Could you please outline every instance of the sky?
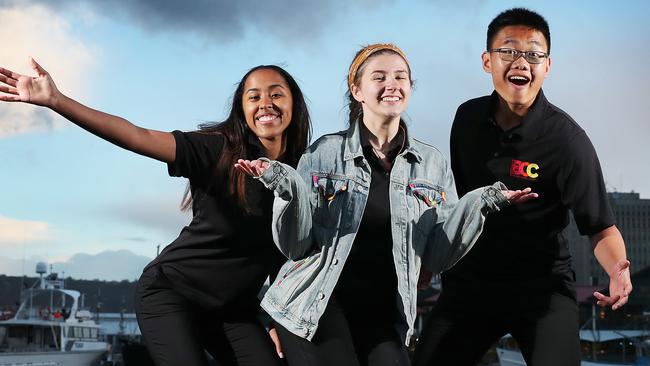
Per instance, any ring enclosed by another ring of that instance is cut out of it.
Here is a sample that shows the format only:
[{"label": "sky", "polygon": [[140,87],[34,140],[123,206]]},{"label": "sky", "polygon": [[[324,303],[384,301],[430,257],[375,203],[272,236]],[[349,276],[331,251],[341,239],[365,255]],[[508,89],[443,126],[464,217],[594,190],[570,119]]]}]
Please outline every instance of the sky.
[{"label": "sky", "polygon": [[[487,24],[502,10],[520,5],[542,13],[550,23],[552,42],[552,66],[543,88],[548,100],[571,115],[590,137],[598,153],[609,191],[639,192],[642,198],[650,198],[649,144],[650,128],[646,110],[649,102],[650,69],[646,64],[650,58],[650,1],[489,1],[485,0],[429,1],[340,0],[274,1],[176,1],[0,0],[0,66],[31,75],[27,56],[32,56],[50,73],[61,92],[91,107],[126,118],[137,125],[158,130],[194,130],[199,123],[224,120],[235,85],[247,70],[259,64],[278,64],[291,73],[297,80],[307,98],[313,122],[314,137],[346,128],[345,79],[350,61],[361,46],[377,42],[393,42],[402,48],[408,57],[416,84],[407,113],[411,134],[448,154],[449,129],[457,106],[468,99],[492,93],[491,77],[482,70],[480,55],[484,49]],[[169,177],[163,163],[125,151],[90,134],[45,108],[0,102],[0,275],[33,275],[38,260],[52,265],[53,270],[75,278],[118,280],[138,278],[144,266],[190,222],[190,214],[178,210],[187,180]]]}]

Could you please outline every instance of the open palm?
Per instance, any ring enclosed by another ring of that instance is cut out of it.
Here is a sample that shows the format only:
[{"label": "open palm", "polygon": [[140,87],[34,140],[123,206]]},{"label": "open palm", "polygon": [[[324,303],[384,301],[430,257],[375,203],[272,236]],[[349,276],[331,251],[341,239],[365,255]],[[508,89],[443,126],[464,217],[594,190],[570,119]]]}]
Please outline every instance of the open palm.
[{"label": "open palm", "polygon": [[502,190],[502,192],[507,199],[510,204],[518,204],[523,203],[538,197],[538,194],[533,192],[531,188],[527,187],[526,189],[513,191],[511,190]]},{"label": "open palm", "polygon": [[622,260],[617,263],[615,269],[610,277],[609,292],[609,296],[603,294],[599,292],[594,292],[594,296],[597,300],[597,304],[602,307],[606,307],[611,306],[613,310],[617,310],[628,302],[629,296],[632,290],[632,285],[630,277],[630,262],[627,260]]},{"label": "open palm", "polygon": [[30,59],[32,68],[36,72],[37,76],[33,77],[19,74],[7,69],[0,67],[0,92],[5,93],[0,95],[0,100],[10,102],[24,102],[44,106],[51,106],[54,100],[59,93],[57,88],[49,74],[34,60]]}]

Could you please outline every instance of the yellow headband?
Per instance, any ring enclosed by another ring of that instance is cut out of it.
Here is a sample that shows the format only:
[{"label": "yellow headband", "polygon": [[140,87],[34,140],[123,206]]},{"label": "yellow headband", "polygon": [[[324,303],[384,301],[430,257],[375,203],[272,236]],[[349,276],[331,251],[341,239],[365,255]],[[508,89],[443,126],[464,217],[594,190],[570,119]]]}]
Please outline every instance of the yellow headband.
[{"label": "yellow headband", "polygon": [[392,44],[371,44],[362,49],[357,55],[350,66],[348,76],[348,86],[350,91],[352,91],[352,86],[356,77],[359,68],[370,56],[379,51],[385,50],[389,50],[394,52],[401,56],[405,61],[408,65],[408,61],[403,51],[396,46]]}]

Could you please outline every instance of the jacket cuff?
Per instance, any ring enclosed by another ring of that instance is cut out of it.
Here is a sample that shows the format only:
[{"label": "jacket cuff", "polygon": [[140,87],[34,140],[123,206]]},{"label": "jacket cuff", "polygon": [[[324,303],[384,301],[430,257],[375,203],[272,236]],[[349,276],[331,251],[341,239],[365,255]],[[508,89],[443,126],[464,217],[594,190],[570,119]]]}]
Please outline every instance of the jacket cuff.
[{"label": "jacket cuff", "polygon": [[503,190],[507,190],[507,188],[502,182],[497,181],[493,185],[485,187],[481,197],[486,202],[488,211],[493,212],[498,211],[510,204],[506,197],[502,192]]},{"label": "jacket cuff", "polygon": [[266,158],[261,158],[259,159],[266,162],[270,165],[261,176],[254,178],[259,180],[267,189],[275,190],[279,183],[281,179],[285,178],[289,174],[286,168],[282,166],[282,164],[277,161],[273,161]]}]

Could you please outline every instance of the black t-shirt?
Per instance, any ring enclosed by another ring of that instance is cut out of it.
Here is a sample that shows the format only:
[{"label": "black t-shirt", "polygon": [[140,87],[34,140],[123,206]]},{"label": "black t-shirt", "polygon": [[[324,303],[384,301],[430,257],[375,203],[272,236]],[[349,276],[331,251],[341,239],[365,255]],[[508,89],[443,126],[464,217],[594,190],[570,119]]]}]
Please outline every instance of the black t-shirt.
[{"label": "black t-shirt", "polygon": [[[191,186],[193,219],[189,225],[183,228],[177,239],[167,246],[159,256],[147,266],[145,270],[157,265],[179,293],[206,309],[218,309],[228,306],[240,307],[244,306],[257,307],[257,295],[268,275],[274,273],[285,260],[273,242],[271,232],[273,193],[256,180],[246,176],[245,187],[250,212],[246,213],[238,207],[233,197],[228,193],[227,180],[215,176],[216,165],[222,155],[225,143],[224,135],[174,131],[176,146],[176,160],[168,165],[169,175],[189,178]],[[261,156],[259,141],[253,135],[248,139],[249,147],[249,159],[255,159]]]},{"label": "black t-shirt", "polygon": [[443,290],[502,291],[559,291],[574,296],[574,280],[567,240],[562,231],[569,223],[568,210],[573,212],[580,232],[584,235],[594,234],[614,224],[614,218],[607,199],[605,186],[596,152],[586,134],[570,116],[547,101],[541,90],[521,124],[507,131],[502,131],[493,118],[498,99],[496,92],[489,96],[470,100],[459,107],[454,120],[451,135],[451,162],[459,197],[473,189],[500,181],[513,190],[529,187],[539,194],[539,198],[523,204],[513,205],[487,217],[483,233],[473,249],[453,268],[443,274]]},{"label": "black t-shirt", "polygon": [[[337,299],[347,312],[365,313],[369,316],[379,314],[386,319],[391,313],[397,320],[397,278],[392,250],[393,246],[389,195],[390,179],[390,172],[383,167],[380,160],[373,151],[372,146],[367,138],[367,131],[362,123],[361,143],[364,155],[371,167],[371,181],[367,201],[359,227],[349,254],[336,287],[336,293]],[[389,161],[394,161],[395,157],[405,148],[405,143],[395,146],[388,154]],[[400,128],[400,133],[395,137],[400,141],[407,142],[406,129]]]}]

